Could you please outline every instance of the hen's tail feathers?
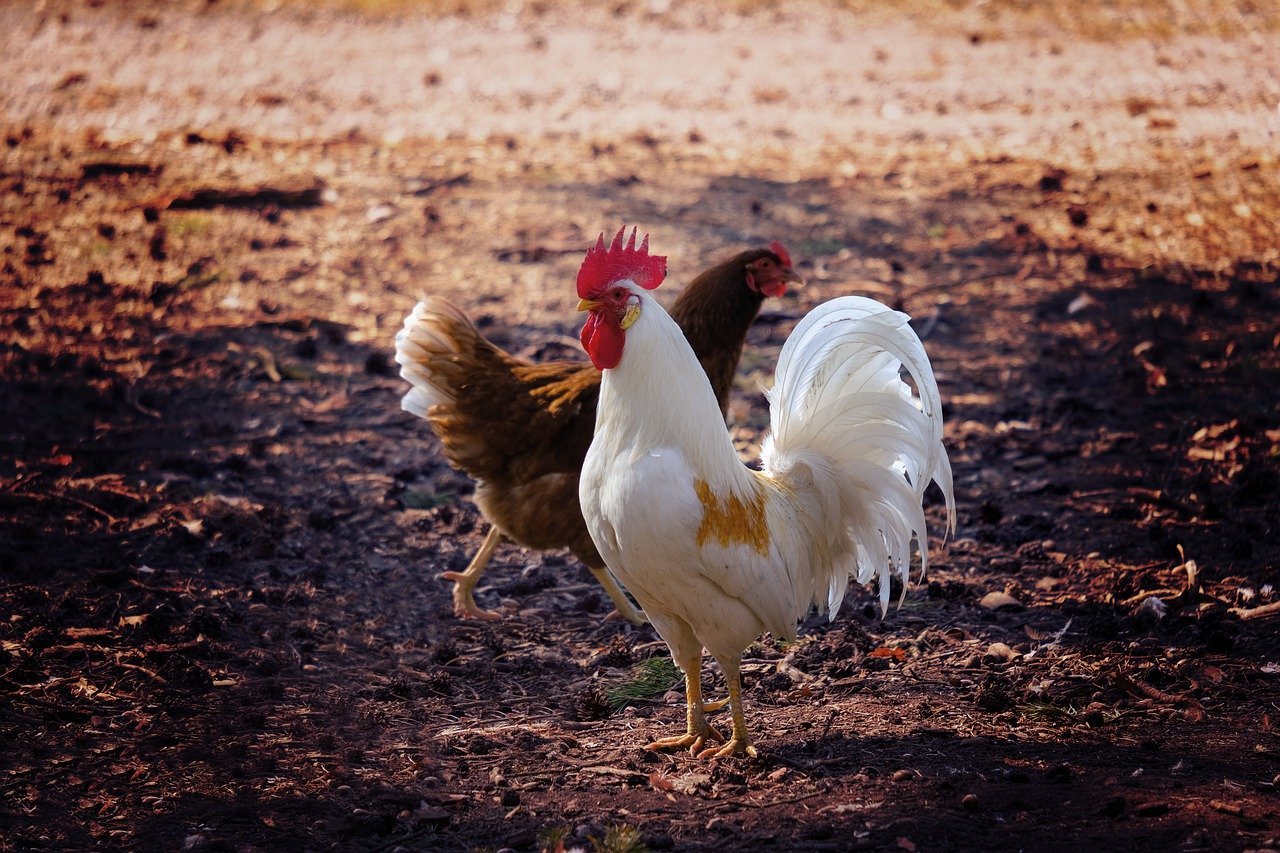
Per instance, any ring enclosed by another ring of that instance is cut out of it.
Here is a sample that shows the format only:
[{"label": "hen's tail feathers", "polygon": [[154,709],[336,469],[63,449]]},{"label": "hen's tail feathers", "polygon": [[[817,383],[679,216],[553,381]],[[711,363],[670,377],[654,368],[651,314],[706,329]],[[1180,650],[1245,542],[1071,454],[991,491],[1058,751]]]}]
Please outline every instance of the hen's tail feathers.
[{"label": "hen's tail feathers", "polygon": [[[922,576],[926,569],[928,548],[922,499],[930,480],[937,482],[945,498],[949,532],[954,531],[955,515],[951,467],[942,441],[943,431],[940,393],[924,347],[905,316],[863,296],[834,299],[813,310],[797,325],[780,354],[770,398],[772,429],[763,449],[765,468],[780,478],[799,464],[825,497],[826,529],[844,531],[831,545],[839,558],[830,578],[815,578],[832,615],[837,611],[851,573],[863,584],[878,574],[882,612],[887,609],[891,575],[896,571],[907,586],[913,541],[920,552]],[[904,367],[915,389],[902,380]]]},{"label": "hen's tail feathers", "polygon": [[477,345],[489,345],[464,312],[446,300],[438,297],[429,297],[417,304],[396,336],[396,362],[401,365],[400,375],[411,384],[411,388],[401,401],[403,410],[427,419],[430,408],[435,404],[455,402],[456,382],[462,379],[464,371],[458,360],[459,356],[473,351]]}]

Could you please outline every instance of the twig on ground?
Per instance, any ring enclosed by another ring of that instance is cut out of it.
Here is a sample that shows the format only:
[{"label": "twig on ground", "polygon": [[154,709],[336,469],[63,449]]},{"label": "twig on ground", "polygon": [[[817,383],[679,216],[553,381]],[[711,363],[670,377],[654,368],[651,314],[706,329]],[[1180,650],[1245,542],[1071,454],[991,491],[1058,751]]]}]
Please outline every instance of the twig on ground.
[{"label": "twig on ground", "polygon": [[1263,618],[1280,615],[1280,602],[1273,603],[1253,608],[1231,608],[1229,612],[1242,620],[1247,620]]}]

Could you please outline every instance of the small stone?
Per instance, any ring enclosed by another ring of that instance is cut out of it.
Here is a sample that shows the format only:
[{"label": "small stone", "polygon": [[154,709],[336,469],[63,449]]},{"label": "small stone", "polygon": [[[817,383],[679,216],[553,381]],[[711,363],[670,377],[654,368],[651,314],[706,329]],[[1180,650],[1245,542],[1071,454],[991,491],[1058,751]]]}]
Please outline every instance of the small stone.
[{"label": "small stone", "polygon": [[509,809],[520,805],[520,795],[518,791],[510,789],[503,793],[501,801],[502,806]]},{"label": "small stone", "polygon": [[1045,776],[1048,781],[1063,783],[1070,782],[1072,777],[1072,772],[1070,767],[1064,763],[1050,768],[1046,772]]},{"label": "small stone", "polygon": [[901,769],[894,772],[891,778],[893,782],[901,782],[908,781],[914,778],[914,774],[911,770]]},{"label": "small stone", "polygon": [[979,600],[978,605],[984,609],[995,611],[1003,609],[1022,609],[1022,603],[1012,596],[1007,593],[999,591],[989,593]]},{"label": "small stone", "polygon": [[968,793],[961,799],[961,805],[966,809],[972,811],[976,811],[980,806],[979,798],[974,793]]},{"label": "small stone", "polygon": [[994,642],[989,646],[984,655],[984,661],[988,663],[1002,663],[1011,661],[1020,656],[1018,652],[1014,651],[1011,647],[1002,642]]},{"label": "small stone", "polygon": [[1134,610],[1131,615],[1135,620],[1146,625],[1153,625],[1161,620],[1168,612],[1169,608],[1161,599],[1155,596],[1147,596]]}]

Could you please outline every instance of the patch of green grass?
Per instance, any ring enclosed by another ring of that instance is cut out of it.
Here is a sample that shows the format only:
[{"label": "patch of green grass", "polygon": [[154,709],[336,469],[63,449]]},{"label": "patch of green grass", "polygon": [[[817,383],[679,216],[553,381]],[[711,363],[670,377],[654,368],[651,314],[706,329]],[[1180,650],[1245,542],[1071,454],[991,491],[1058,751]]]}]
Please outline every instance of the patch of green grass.
[{"label": "patch of green grass", "polygon": [[179,238],[204,235],[213,230],[214,224],[214,218],[207,214],[198,212],[174,214],[167,223],[167,229],[170,234]]},{"label": "patch of green grass", "polygon": [[414,509],[431,509],[439,506],[458,503],[458,494],[447,490],[438,492],[425,489],[411,489],[404,492],[400,498],[404,507]]},{"label": "patch of green grass", "polygon": [[184,291],[201,289],[222,280],[223,276],[222,272],[218,270],[207,271],[193,270],[181,278],[172,285],[174,291]]},{"label": "patch of green grass", "polygon": [[542,830],[538,836],[538,849],[544,853],[565,853],[565,840],[569,837],[570,827],[566,825],[557,825]]},{"label": "patch of green grass", "polygon": [[832,238],[810,238],[799,241],[796,245],[795,252],[796,257],[805,258],[834,255],[847,247],[843,240]]},{"label": "patch of green grass", "polygon": [[[1030,702],[1016,705],[1015,710],[1026,720],[1057,724],[1073,725],[1088,721],[1091,712],[1073,705],[1056,705],[1045,702]],[[1121,718],[1125,715],[1121,709],[1109,708],[1101,712],[1102,722],[1111,723]]]},{"label": "patch of green grass", "polygon": [[589,840],[595,853],[646,853],[648,848],[643,844],[640,829],[625,823],[609,827],[606,831],[603,838],[589,835]]},{"label": "patch of green grass", "polygon": [[[648,848],[643,844],[640,829],[625,823],[608,827],[602,837],[590,835],[588,839],[595,853],[647,853]],[[557,825],[542,830],[538,837],[538,849],[543,853],[565,853],[571,829],[566,825]]]},{"label": "patch of green grass", "polygon": [[1074,721],[1078,715],[1073,709],[1061,707],[1046,703],[1027,703],[1016,707],[1020,714],[1027,719],[1048,722]]},{"label": "patch of green grass", "polygon": [[648,659],[634,667],[626,678],[605,688],[605,694],[612,709],[616,712],[639,700],[646,699],[665,693],[681,681],[682,675],[670,658],[663,656]]}]

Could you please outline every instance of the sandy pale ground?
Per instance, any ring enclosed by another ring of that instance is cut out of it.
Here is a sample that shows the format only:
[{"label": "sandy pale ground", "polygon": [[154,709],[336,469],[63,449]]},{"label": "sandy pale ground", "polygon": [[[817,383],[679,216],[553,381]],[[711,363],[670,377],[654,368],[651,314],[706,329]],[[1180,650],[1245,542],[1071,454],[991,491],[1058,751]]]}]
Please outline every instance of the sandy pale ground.
[{"label": "sandy pale ground", "polygon": [[579,134],[606,139],[640,132],[679,139],[695,133],[731,157],[735,148],[776,147],[802,156],[830,144],[938,140],[965,155],[997,152],[1122,164],[1153,139],[1193,145],[1231,143],[1245,149],[1275,151],[1280,134],[1280,32],[1251,32],[1228,38],[1205,36],[1101,42],[1047,30],[1020,38],[988,38],[980,27],[946,31],[904,20],[877,23],[847,12],[794,3],[751,15],[659,5],[620,17],[596,10],[510,11],[486,17],[374,19],[338,15],[317,26],[314,13],[287,6],[265,16],[212,6],[197,11],[109,4],[58,11],[41,3],[9,3],[0,8],[0,50],[5,58],[0,113],[10,125],[49,119],[67,129],[96,129],[109,141],[144,139],[169,131],[246,128],[259,135],[295,140],[335,138],[353,132],[375,139]]}]

